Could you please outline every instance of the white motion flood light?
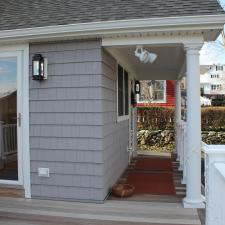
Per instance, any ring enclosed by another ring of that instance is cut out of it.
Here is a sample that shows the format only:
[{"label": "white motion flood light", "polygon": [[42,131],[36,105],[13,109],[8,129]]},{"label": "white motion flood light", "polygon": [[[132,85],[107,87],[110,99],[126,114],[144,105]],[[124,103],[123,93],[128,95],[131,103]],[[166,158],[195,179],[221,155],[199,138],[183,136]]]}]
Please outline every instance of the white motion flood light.
[{"label": "white motion flood light", "polygon": [[148,62],[152,63],[156,60],[157,56],[157,54],[148,52],[147,50],[143,50],[143,48],[141,47],[137,47],[135,51],[135,56],[138,57],[140,61],[144,63],[148,63]]}]

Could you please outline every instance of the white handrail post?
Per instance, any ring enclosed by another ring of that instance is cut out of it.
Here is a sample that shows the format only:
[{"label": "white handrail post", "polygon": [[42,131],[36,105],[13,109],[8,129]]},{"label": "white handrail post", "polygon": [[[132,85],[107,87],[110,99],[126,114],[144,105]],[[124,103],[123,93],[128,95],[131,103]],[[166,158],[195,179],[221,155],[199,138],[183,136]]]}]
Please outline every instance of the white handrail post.
[{"label": "white handrail post", "polygon": [[183,177],[181,182],[182,184],[186,184],[186,180],[187,166],[186,162],[187,150],[187,143],[186,145],[187,139],[186,126],[186,122],[184,122],[183,133]]},{"label": "white handrail post", "polygon": [[182,171],[184,166],[184,122],[185,121],[181,120],[179,125],[180,131],[179,147],[180,149],[180,161],[179,170]]},{"label": "white handrail post", "polygon": [[225,224],[225,204],[224,206],[225,198],[225,191],[224,193],[225,185],[225,145],[206,145],[206,143],[203,147],[203,151],[205,152],[205,186],[206,208],[206,225],[221,225]]},{"label": "white handrail post", "polygon": [[181,160],[180,159],[180,155],[179,142],[180,138],[179,125],[181,118],[181,93],[180,84],[180,80],[176,80],[175,83],[175,146],[174,153],[178,154],[177,155],[177,161]]}]

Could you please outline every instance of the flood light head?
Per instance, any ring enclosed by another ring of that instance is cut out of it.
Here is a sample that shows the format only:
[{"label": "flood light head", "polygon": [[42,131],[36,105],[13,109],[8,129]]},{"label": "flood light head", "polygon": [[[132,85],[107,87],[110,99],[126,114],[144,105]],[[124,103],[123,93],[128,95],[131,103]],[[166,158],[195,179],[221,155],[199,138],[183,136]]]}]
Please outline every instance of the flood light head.
[{"label": "flood light head", "polygon": [[152,63],[156,60],[157,56],[157,54],[148,52],[147,50],[143,50],[143,48],[137,47],[135,51],[135,56],[138,57],[140,61],[144,63],[148,63],[148,62]]}]

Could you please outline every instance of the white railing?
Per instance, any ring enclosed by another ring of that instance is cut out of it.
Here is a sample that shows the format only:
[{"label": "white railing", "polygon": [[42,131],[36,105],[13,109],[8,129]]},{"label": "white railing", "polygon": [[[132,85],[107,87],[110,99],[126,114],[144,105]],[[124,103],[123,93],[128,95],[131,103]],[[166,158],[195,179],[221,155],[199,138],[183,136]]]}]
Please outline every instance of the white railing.
[{"label": "white railing", "polygon": [[129,129],[129,140],[127,150],[129,154],[129,163],[130,163],[132,159],[135,156],[136,146],[137,148],[136,143],[136,138],[137,140],[136,135],[137,133],[136,128],[136,124],[137,120],[136,122],[137,113],[136,108],[131,108],[130,112]]},{"label": "white railing", "polygon": [[177,147],[176,145],[177,153],[177,161],[179,161],[179,170],[182,171],[183,171],[183,178],[182,183],[185,183],[186,181],[186,152],[185,147],[186,149],[186,122],[182,120],[181,120],[176,123],[176,141]]},{"label": "white railing", "polygon": [[203,142],[202,147],[205,157],[205,187],[206,209],[206,225],[225,225],[225,145],[207,145]]},{"label": "white railing", "polygon": [[13,154],[17,152],[17,125],[15,124],[3,124],[3,122],[0,122],[0,149],[1,147],[0,157],[3,158],[7,157],[9,155]]}]

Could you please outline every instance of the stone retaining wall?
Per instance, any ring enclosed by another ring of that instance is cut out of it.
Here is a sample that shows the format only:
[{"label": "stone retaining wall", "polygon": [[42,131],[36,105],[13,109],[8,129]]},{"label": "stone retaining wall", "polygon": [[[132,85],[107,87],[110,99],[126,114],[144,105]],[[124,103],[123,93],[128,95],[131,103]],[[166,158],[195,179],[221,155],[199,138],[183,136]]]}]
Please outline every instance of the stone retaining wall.
[{"label": "stone retaining wall", "polygon": [[[174,130],[142,130],[138,131],[137,136],[138,146],[140,150],[164,151],[168,151],[169,152],[173,150],[174,149],[175,141],[174,142],[175,138]],[[210,144],[225,144],[225,132],[206,131],[202,131],[202,139],[205,143]]]}]

